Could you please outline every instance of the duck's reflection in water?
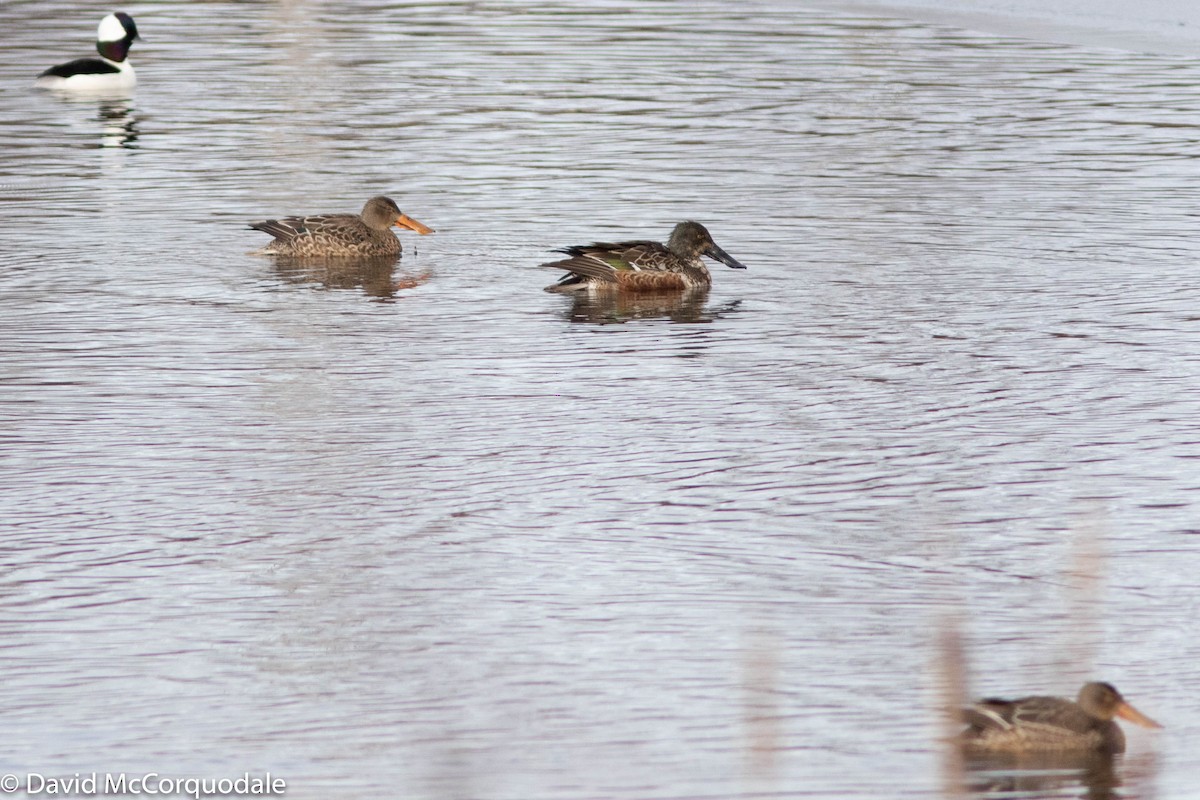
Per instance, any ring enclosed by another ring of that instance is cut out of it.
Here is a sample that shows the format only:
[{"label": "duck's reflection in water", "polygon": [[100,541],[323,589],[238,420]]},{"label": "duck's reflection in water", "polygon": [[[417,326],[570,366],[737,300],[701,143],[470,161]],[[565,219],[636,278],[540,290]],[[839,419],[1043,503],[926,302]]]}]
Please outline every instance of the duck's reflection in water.
[{"label": "duck's reflection in water", "polygon": [[707,323],[735,310],[740,304],[740,299],[714,307],[706,306],[709,293],[707,289],[695,289],[686,291],[638,292],[575,293],[565,316],[570,322],[597,324],[625,323],[632,320],[662,318],[679,323]]},{"label": "duck's reflection in water", "polygon": [[420,286],[432,276],[429,270],[397,275],[396,269],[401,260],[399,256],[350,259],[273,256],[276,274],[290,283],[315,284],[327,289],[360,289],[368,296],[383,299],[393,298],[397,293]]},{"label": "duck's reflection in water", "polygon": [[131,113],[133,109],[132,101],[126,98],[104,100],[99,102],[97,117],[102,125],[101,147],[120,147],[130,149],[136,149],[138,140],[137,117]]},{"label": "duck's reflection in water", "polygon": [[[60,90],[48,90],[46,94],[66,104],[71,108],[83,110],[90,106],[97,108],[95,116],[86,118],[73,114],[63,116],[72,132],[83,132],[87,134],[87,147],[137,149],[139,136],[138,119],[132,96],[127,93],[88,93],[82,94]],[[99,134],[93,145],[91,138],[92,134]]]},{"label": "duck's reflection in water", "polygon": [[981,758],[970,758],[966,764],[966,784],[971,798],[1010,798],[1077,797],[1092,800],[1114,800],[1136,796],[1116,791],[1122,784],[1118,770],[1124,757],[1098,752],[1081,753],[998,754]]}]

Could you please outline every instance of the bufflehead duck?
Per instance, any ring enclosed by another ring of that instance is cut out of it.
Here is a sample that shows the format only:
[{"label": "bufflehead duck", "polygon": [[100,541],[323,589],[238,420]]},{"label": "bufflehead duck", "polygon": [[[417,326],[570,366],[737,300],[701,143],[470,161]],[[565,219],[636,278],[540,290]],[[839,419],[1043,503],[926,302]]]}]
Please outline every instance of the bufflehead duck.
[{"label": "bufflehead duck", "polygon": [[42,88],[87,91],[131,90],[136,84],[136,77],[132,65],[126,60],[132,41],[139,37],[136,26],[132,18],[124,12],[115,12],[104,17],[98,26],[96,47],[101,58],[90,57],[77,59],[45,70],[36,80],[36,85]]},{"label": "bufflehead duck", "polygon": [[306,257],[360,257],[397,255],[401,253],[401,243],[390,229],[395,225],[423,234],[434,233],[433,229],[403,214],[392,199],[379,195],[367,201],[361,214],[328,214],[267,220],[250,224],[250,228],[271,234],[275,239],[258,253]]}]

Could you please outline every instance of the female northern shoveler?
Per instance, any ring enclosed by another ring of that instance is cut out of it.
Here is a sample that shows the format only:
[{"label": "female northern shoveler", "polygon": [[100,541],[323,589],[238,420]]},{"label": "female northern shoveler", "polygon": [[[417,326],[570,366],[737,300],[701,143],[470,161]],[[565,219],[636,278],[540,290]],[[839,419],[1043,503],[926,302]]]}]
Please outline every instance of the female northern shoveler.
[{"label": "female northern shoveler", "polygon": [[126,59],[133,40],[139,37],[136,26],[128,13],[116,12],[104,17],[98,26],[96,46],[101,58],[81,58],[49,68],[39,75],[35,84],[42,88],[89,92],[100,92],[132,89],[136,84],[136,77],[132,66]]},{"label": "female northern shoveler", "polygon": [[433,229],[402,213],[394,201],[387,197],[377,196],[366,202],[361,215],[345,214],[330,214],[267,220],[250,224],[250,228],[271,234],[276,238],[259,253],[307,257],[357,257],[398,255],[402,250],[400,240],[389,230],[394,224],[422,234],[434,233]]},{"label": "female northern shoveler", "polygon": [[667,244],[643,240],[568,247],[555,251],[567,254],[569,258],[540,265],[549,268],[565,270],[569,273],[553,286],[546,287],[547,291],[568,292],[592,289],[614,289],[630,291],[654,291],[708,288],[711,284],[711,274],[699,256],[707,256],[736,269],[747,268],[715,244],[708,230],[696,221],[684,221],[675,226]]},{"label": "female northern shoveler", "polygon": [[984,699],[964,710],[964,720],[970,726],[963,734],[963,746],[968,754],[1073,752],[1098,751],[1115,754],[1125,752],[1125,736],[1113,718],[1120,717],[1147,728],[1162,727],[1130,705],[1111,684],[1093,681],[1083,686],[1075,702],[1063,698],[1035,696],[1014,700]]}]

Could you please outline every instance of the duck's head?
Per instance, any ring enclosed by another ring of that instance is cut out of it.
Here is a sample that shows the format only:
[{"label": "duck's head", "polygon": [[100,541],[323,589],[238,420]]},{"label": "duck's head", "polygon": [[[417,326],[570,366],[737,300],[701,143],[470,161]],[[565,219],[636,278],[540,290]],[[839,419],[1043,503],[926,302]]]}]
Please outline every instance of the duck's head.
[{"label": "duck's head", "polygon": [[1078,705],[1089,715],[1099,720],[1110,721],[1116,716],[1147,728],[1161,728],[1161,725],[1143,714],[1126,701],[1118,691],[1111,684],[1103,682],[1092,682],[1082,686],[1077,699]]},{"label": "duck's head", "polygon": [[123,62],[127,56],[131,45],[134,39],[140,38],[135,24],[131,16],[123,12],[114,12],[103,18],[100,23],[97,30],[97,49],[101,56],[113,62]]},{"label": "duck's head", "polygon": [[375,229],[384,230],[395,225],[414,231],[420,234],[428,234],[436,231],[401,212],[396,203],[390,198],[383,196],[377,196],[369,200],[365,205],[361,216],[368,226]]},{"label": "duck's head", "polygon": [[668,249],[680,256],[691,259],[703,254],[734,269],[746,269],[746,267],[727,253],[714,242],[708,230],[700,223],[693,221],[684,221],[675,226],[668,241]]}]

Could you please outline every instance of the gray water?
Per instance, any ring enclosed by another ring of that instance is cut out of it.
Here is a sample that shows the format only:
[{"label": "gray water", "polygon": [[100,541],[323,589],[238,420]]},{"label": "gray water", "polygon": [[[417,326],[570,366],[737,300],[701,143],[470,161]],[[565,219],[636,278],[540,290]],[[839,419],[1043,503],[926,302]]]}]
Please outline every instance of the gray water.
[{"label": "gray water", "polygon": [[[297,798],[532,798],[941,797],[938,631],[958,617],[973,694],[1067,693],[1091,676],[1110,680],[1166,730],[1132,730],[1115,797],[1194,798],[1200,778],[1197,534],[1200,530],[1200,211],[1200,61],[1049,44],[774,2],[618,3],[146,3],[130,8],[146,41],[132,51],[141,84],[130,100],[67,100],[29,88],[41,68],[87,52],[102,9],[83,3],[8,2],[0,10],[8,55],[0,64],[0,718],[6,731],[0,770],[63,776],[90,771],[217,777],[272,771]],[[589,303],[544,293],[552,247],[618,238],[664,238],[680,219],[700,219],[746,272],[715,266],[712,293],[679,303]],[[438,232],[425,238],[403,232],[404,258],[381,269],[298,268],[248,254],[266,241],[245,222],[283,214],[352,211],[380,192]],[[1080,797],[1078,775],[1053,788],[985,788],[983,797]]]}]

